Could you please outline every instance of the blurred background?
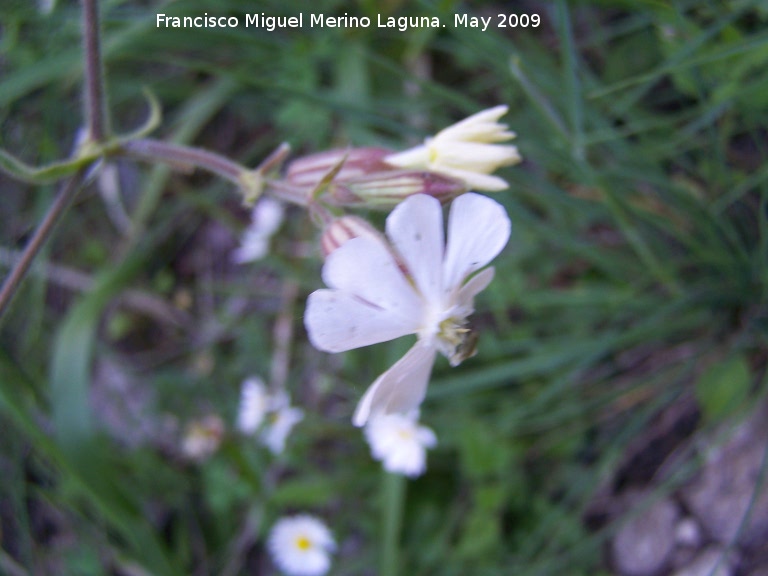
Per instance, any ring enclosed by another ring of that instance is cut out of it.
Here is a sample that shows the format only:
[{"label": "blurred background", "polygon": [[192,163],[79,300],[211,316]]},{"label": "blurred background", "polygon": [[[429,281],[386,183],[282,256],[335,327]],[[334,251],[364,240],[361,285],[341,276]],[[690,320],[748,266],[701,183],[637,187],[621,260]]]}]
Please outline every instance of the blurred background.
[{"label": "blurred background", "polygon": [[[506,206],[513,224],[512,240],[495,263],[497,279],[477,300],[478,355],[455,369],[438,359],[421,418],[439,437],[423,476],[407,483],[398,500],[403,512],[397,564],[402,575],[768,575],[768,425],[765,417],[768,261],[768,8],[762,0],[548,2],[318,0],[311,5],[290,0],[100,1],[111,120],[115,132],[128,133],[146,119],[145,86],[158,97],[165,115],[153,137],[203,147],[254,167],[283,140],[299,155],[347,145],[403,148],[476,111],[503,103],[525,162],[499,172],[511,187],[492,196]],[[115,159],[77,197],[0,323],[0,573],[101,575],[276,574],[264,541],[276,517],[307,511],[325,519],[339,544],[331,575],[380,575],[386,532],[387,481],[350,417],[366,387],[412,344],[408,339],[338,355],[319,353],[308,344],[302,320],[306,295],[321,286],[318,232],[304,210],[291,206],[266,258],[243,266],[231,260],[250,215],[231,183],[199,171],[191,174]],[[0,146],[33,165],[68,157],[83,125],[79,3],[5,1],[0,12]],[[287,388],[306,414],[278,457],[234,431],[241,382],[251,374]],[[55,196],[56,185],[33,186],[0,175],[0,277],[5,277]],[[199,16],[205,13],[240,17],[239,28],[157,29],[156,14]],[[309,28],[309,12],[371,17],[371,28]],[[245,29],[246,13],[306,17],[303,29]],[[377,28],[378,16],[438,16],[446,28]],[[540,15],[539,27],[498,27],[499,14]],[[493,18],[486,31],[453,27],[454,14]],[[183,448],[191,430],[202,430],[210,448],[194,456]],[[385,215],[357,212],[381,226]]]}]

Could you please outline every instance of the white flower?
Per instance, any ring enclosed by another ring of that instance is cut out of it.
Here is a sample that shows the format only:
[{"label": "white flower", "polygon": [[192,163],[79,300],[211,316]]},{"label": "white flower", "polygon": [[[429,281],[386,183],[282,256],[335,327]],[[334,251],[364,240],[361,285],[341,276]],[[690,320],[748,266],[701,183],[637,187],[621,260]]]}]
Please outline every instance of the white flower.
[{"label": "white flower", "polygon": [[279,454],[284,451],[286,439],[295,425],[303,419],[304,413],[301,409],[290,406],[290,399],[284,392],[273,395],[270,412],[267,416],[265,425],[260,435],[261,442],[270,449],[273,454]]},{"label": "white flower", "polygon": [[242,386],[240,402],[237,419],[237,429],[244,434],[254,434],[263,421],[268,411],[271,400],[263,381],[257,377],[253,377],[245,380]]},{"label": "white flower", "polygon": [[290,406],[290,399],[285,391],[269,392],[263,382],[258,377],[252,377],[244,381],[241,393],[241,397],[236,426],[241,433],[251,435],[261,429],[259,436],[260,442],[268,448],[274,454],[283,453],[287,438],[294,426],[304,418],[303,410]]},{"label": "white flower", "polygon": [[500,167],[518,163],[522,160],[516,146],[497,144],[514,138],[516,134],[507,130],[506,126],[496,121],[508,111],[508,106],[496,106],[473,115],[437,133],[434,137],[426,139],[424,144],[403,152],[388,156],[384,159],[388,164],[403,168],[425,168],[461,180],[470,188],[487,191],[498,191],[508,187],[507,182],[501,178],[489,175]]},{"label": "white flower", "polygon": [[331,288],[315,291],[308,299],[305,322],[310,340],[315,347],[328,352],[340,352],[394,339],[409,334],[416,334],[419,340],[399,361],[373,383],[361,400],[352,419],[355,425],[362,427],[373,414],[407,412],[417,407],[423,400],[436,353],[440,350],[455,366],[473,353],[474,333],[466,327],[468,317],[473,311],[473,298],[491,282],[494,272],[491,267],[469,277],[488,264],[506,245],[510,232],[510,222],[503,207],[487,197],[469,192],[453,201],[448,223],[447,246],[444,240],[442,211],[438,200],[425,195],[415,195],[400,203],[387,218],[386,231],[392,246],[370,236],[353,238],[334,251],[326,260],[322,273],[324,282]]},{"label": "white flower", "polygon": [[413,411],[409,414],[382,414],[372,417],[368,422],[365,428],[365,436],[371,448],[372,456],[383,463],[384,469],[389,472],[413,477],[421,475],[426,469],[426,449],[434,447],[437,442],[434,432],[429,428],[418,425],[418,411]]},{"label": "white flower", "polygon": [[331,561],[330,554],[334,551],[336,546],[330,531],[322,521],[310,515],[300,515],[280,519],[274,526],[271,531],[268,542],[268,546],[275,564],[286,574],[290,576],[321,576],[329,570]]},{"label": "white flower", "polygon": [[244,233],[242,239],[241,246],[232,253],[232,260],[236,263],[245,263],[263,258],[268,252],[270,239],[280,227],[284,216],[284,208],[282,203],[270,197],[262,197],[253,209],[251,223]]}]

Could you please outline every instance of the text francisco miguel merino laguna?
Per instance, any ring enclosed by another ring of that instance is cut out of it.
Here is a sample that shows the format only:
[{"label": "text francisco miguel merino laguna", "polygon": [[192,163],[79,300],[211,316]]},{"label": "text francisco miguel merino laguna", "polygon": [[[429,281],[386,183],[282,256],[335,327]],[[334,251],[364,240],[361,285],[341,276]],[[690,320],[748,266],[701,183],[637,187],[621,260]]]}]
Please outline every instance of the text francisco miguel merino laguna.
[{"label": "text francisco miguel merino laguna", "polygon": [[[180,17],[157,14],[156,21],[156,27],[173,28],[232,28],[240,26],[240,19],[235,16],[212,16],[206,14],[194,17],[188,16]],[[245,27],[262,28],[270,32],[278,28],[304,28],[304,13],[289,17],[283,16],[269,16],[261,14],[245,14]],[[323,14],[309,14],[307,20],[310,27],[347,28],[369,28],[372,23],[370,18],[365,16],[348,16],[345,12],[344,16],[327,16]],[[383,28],[396,28],[402,31],[412,28],[441,27],[440,18],[423,16],[417,17],[384,17],[377,15],[376,22],[377,26]]]}]

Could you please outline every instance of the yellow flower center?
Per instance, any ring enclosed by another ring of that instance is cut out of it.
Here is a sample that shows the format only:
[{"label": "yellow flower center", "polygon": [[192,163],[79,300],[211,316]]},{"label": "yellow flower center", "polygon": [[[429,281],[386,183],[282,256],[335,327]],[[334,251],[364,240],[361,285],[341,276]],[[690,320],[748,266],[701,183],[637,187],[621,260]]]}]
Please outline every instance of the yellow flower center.
[{"label": "yellow flower center", "polygon": [[296,540],[296,546],[299,550],[306,551],[312,548],[312,544],[309,538],[305,536],[299,536]]}]

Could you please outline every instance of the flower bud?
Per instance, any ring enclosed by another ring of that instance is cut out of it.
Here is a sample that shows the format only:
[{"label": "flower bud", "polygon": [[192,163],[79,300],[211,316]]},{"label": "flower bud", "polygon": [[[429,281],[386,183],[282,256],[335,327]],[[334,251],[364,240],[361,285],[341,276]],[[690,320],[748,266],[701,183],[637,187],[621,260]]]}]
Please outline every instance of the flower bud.
[{"label": "flower bud", "polygon": [[335,250],[347,241],[353,238],[360,237],[370,237],[380,242],[386,243],[382,235],[369,223],[360,217],[347,215],[333,220],[325,229],[321,238],[321,248],[324,259],[326,258]]},{"label": "flower bud", "polygon": [[385,208],[392,207],[408,197],[417,194],[424,194],[437,198],[442,204],[468,191],[464,182],[458,179],[428,171],[398,170],[390,170],[344,180],[334,180],[328,188],[329,201],[338,205],[364,205],[371,208]]},{"label": "flower bud", "polygon": [[337,149],[310,155],[297,159],[289,164],[286,172],[285,181],[292,186],[313,188],[318,185],[327,174],[342,164],[334,179],[338,181],[363,176],[372,172],[376,172],[391,168],[383,162],[383,158],[389,155],[393,152],[385,148],[365,147],[362,148]]}]

